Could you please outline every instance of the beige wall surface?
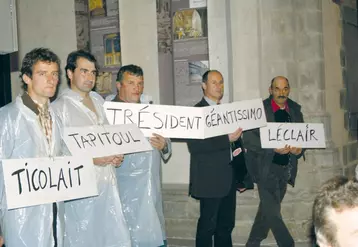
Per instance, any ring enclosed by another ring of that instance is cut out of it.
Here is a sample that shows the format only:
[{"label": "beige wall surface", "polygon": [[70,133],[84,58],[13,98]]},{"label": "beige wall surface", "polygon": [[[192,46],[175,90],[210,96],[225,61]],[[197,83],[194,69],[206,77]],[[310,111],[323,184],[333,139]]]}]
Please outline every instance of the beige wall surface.
[{"label": "beige wall surface", "polygon": [[325,75],[326,111],[332,116],[331,121],[332,140],[337,147],[342,151],[342,146],[348,142],[348,133],[344,126],[344,112],[340,107],[340,91],[343,87],[342,74],[340,60],[340,52],[342,40],[342,30],[340,16],[340,7],[330,1],[323,1],[322,6],[323,30],[323,37],[324,51],[325,65],[324,69]]},{"label": "beige wall surface", "polygon": [[[18,32],[19,54],[20,63],[27,52],[28,52],[35,48],[42,47],[49,48],[58,55],[61,60],[62,72],[63,72],[66,62],[67,55],[72,51],[77,49],[75,15],[74,4],[74,0],[38,0],[34,1],[17,1],[17,18]],[[21,82],[18,76],[18,72],[11,73],[12,85],[12,94],[13,100],[21,91]],[[67,84],[65,78],[64,73],[62,73],[62,83],[60,88],[66,88]]]}]

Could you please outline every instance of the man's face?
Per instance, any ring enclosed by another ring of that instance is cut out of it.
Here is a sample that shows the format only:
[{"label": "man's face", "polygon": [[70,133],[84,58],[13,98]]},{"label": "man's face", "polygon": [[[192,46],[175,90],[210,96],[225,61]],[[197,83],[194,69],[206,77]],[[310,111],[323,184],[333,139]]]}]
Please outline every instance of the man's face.
[{"label": "man's face", "polygon": [[76,67],[74,71],[68,70],[67,69],[67,74],[71,82],[71,89],[76,92],[77,92],[82,95],[87,94],[94,88],[96,79],[97,71],[94,63],[90,61],[85,58],[79,57],[76,62]]},{"label": "man's face", "polygon": [[[355,208],[351,209],[345,209],[341,212],[337,212],[333,210],[330,212],[329,216],[333,224],[335,224],[337,230],[336,233],[336,238],[338,245],[333,247],[357,247],[358,245],[358,207]],[[321,245],[319,246],[323,246],[325,245]]]},{"label": "man's face", "polygon": [[202,86],[204,91],[204,95],[210,99],[214,101],[218,102],[222,99],[224,91],[223,77],[222,77],[221,73],[213,71],[209,73],[207,82],[206,83],[202,83]]},{"label": "man's face", "polygon": [[125,102],[132,103],[139,103],[140,101],[140,97],[143,92],[144,87],[144,83],[143,76],[139,76],[133,75],[127,72],[126,71],[123,75],[122,81],[120,83],[119,94],[119,98]]},{"label": "man's face", "polygon": [[33,65],[32,72],[32,78],[26,75],[23,76],[24,81],[27,85],[27,91],[31,98],[37,101],[42,104],[46,103],[51,96],[52,98],[55,94],[57,85],[59,81],[59,69],[58,64],[54,62],[39,61]]},{"label": "man's face", "polygon": [[285,79],[287,78],[279,77],[275,79],[276,80],[272,83],[272,87],[269,88],[269,91],[273,98],[273,99],[278,105],[283,107],[287,100],[290,92],[290,88],[287,80]]}]

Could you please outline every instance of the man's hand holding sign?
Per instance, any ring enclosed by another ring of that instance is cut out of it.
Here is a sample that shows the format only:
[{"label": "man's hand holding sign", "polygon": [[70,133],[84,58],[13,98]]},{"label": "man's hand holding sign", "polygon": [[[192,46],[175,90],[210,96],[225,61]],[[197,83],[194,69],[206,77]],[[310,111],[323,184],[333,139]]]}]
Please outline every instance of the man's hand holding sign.
[{"label": "man's hand holding sign", "polygon": [[97,158],[93,158],[93,161],[94,165],[99,165],[99,166],[103,165],[110,164],[116,167],[119,167],[121,164],[124,158],[124,155],[120,154],[121,155],[114,155],[102,157]]},{"label": "man's hand holding sign", "polygon": [[230,142],[234,142],[239,139],[242,134],[243,130],[242,128],[238,128],[235,132],[229,134],[228,137],[229,135],[229,140]]},{"label": "man's hand holding sign", "polygon": [[150,143],[152,146],[160,151],[162,151],[166,149],[167,147],[167,143],[164,137],[158,134],[154,133],[153,132],[153,136],[150,139]]}]

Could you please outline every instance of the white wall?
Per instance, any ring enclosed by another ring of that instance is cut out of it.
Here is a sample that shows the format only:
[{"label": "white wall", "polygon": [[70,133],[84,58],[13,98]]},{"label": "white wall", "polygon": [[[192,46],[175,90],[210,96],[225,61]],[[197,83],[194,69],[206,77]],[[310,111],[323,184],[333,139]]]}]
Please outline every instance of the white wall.
[{"label": "white wall", "polygon": [[121,44],[121,57],[123,65],[134,64],[141,66],[144,72],[144,78],[145,84],[144,93],[153,97],[154,103],[159,103],[160,88],[159,83],[158,54],[157,39],[157,26],[156,1],[152,0],[119,0],[119,14],[120,22]]},{"label": "white wall", "polygon": [[163,164],[162,169],[162,182],[166,184],[189,184],[189,164],[190,158],[186,143],[173,142],[172,145],[173,151],[172,156],[167,164]]},{"label": "white wall", "polygon": [[[17,3],[17,17],[18,31],[19,53],[20,65],[25,54],[35,48],[42,47],[50,48],[54,52],[60,57],[63,74],[61,88],[67,87],[64,71],[67,55],[72,51],[77,49],[75,15],[74,4],[74,0],[45,0],[27,1],[19,0]],[[12,85],[12,96],[13,100],[17,94],[21,92],[21,83],[17,73],[11,73]]]},{"label": "white wall", "polygon": [[21,81],[19,77],[20,73],[18,72],[12,72],[11,75],[11,84],[12,100],[14,101],[17,95],[18,96],[21,92],[22,94],[21,84],[22,86]]},{"label": "white wall", "polygon": [[230,0],[207,0],[208,22],[208,34],[209,56],[209,64],[211,69],[215,69],[220,71],[224,78],[224,94],[221,102],[224,103],[232,102],[232,86],[233,82],[232,73],[232,55],[230,21]]}]

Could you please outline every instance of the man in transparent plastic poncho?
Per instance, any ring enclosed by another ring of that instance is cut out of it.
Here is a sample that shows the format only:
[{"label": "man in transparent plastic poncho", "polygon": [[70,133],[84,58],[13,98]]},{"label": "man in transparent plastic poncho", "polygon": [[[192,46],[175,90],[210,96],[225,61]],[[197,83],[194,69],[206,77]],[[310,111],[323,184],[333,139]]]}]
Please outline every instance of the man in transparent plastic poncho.
[{"label": "man in transparent plastic poncho", "polygon": [[[65,247],[130,247],[130,238],[128,229],[124,218],[115,175],[115,170],[121,163],[123,159],[123,155],[113,155],[115,156],[102,157],[93,159],[97,181],[92,182],[97,183],[99,195],[96,197],[69,201],[65,203],[65,221],[66,225],[65,242]],[[92,91],[95,85],[97,70],[96,60],[92,54],[81,50],[73,52],[68,55],[66,69],[66,75],[70,89],[65,89],[53,104],[56,113],[61,121],[61,127],[72,127],[108,124],[103,107],[104,100],[100,95]]]},{"label": "man in transparent plastic poncho", "polygon": [[[152,151],[130,154],[125,156],[122,166],[116,170],[117,179],[125,217],[130,230],[132,243],[132,247],[156,247],[166,245],[166,238],[164,226],[164,219],[162,203],[160,171],[161,163],[161,159],[167,160],[171,153],[171,144],[169,139],[164,139],[161,135],[154,134],[149,140],[153,147]],[[121,66],[117,76],[117,83],[118,95],[111,101],[115,102],[138,103],[150,103],[148,102],[140,102],[140,98],[143,92],[144,86],[143,71],[139,66],[133,65]]]},{"label": "man in transparent plastic poncho", "polygon": [[[37,48],[26,54],[23,60],[20,74],[24,89],[24,93],[20,95],[11,103],[0,109],[0,159],[15,159],[45,157],[53,157],[61,155],[61,137],[58,122],[52,111],[50,104],[49,99],[55,95],[60,76],[60,61],[57,55],[47,49],[41,48]],[[2,233],[7,246],[22,247],[63,247],[63,242],[64,208],[63,203],[53,203],[8,210],[3,177],[1,165],[0,193],[1,197],[0,210],[0,220]]]}]

